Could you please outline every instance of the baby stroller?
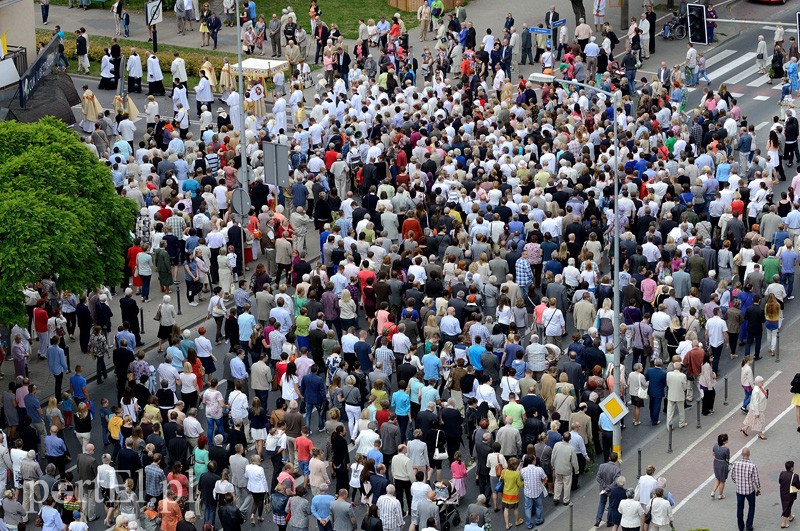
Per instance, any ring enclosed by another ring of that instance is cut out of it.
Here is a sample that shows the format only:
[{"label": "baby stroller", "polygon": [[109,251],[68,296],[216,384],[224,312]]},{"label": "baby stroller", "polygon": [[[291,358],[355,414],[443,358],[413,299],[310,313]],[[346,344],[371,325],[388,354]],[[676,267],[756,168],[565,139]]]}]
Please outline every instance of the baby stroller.
[{"label": "baby stroller", "polygon": [[435,482],[435,502],[439,509],[439,518],[441,527],[441,531],[449,531],[452,529],[457,529],[461,523],[461,518],[458,508],[459,499],[454,487],[448,480]]},{"label": "baby stroller", "polygon": [[611,80],[613,84],[618,86],[621,78],[625,76],[625,71],[617,60],[612,60],[614,61],[609,62],[607,69],[611,76]]}]

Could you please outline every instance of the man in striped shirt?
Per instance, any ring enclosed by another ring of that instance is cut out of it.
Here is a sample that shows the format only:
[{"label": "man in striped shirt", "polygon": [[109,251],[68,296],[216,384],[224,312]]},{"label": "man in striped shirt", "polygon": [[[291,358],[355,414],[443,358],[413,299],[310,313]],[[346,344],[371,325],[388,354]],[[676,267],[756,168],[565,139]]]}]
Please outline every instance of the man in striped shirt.
[{"label": "man in striped shirt", "polygon": [[386,488],[386,494],[380,496],[377,502],[379,517],[383,524],[384,531],[400,531],[404,526],[404,519],[402,513],[400,501],[395,497],[395,486],[390,484]]}]

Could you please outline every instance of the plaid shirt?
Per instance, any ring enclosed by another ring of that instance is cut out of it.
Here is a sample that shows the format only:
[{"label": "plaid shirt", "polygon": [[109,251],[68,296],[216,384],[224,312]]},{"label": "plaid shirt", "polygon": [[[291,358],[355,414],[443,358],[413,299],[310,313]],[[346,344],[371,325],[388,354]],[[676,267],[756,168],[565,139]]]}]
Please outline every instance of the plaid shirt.
[{"label": "plaid shirt", "polygon": [[401,529],[404,525],[404,520],[402,514],[400,501],[395,497],[387,495],[386,494],[379,497],[377,504],[379,516],[383,524],[383,529],[388,531],[397,529]]},{"label": "plaid shirt", "polygon": [[760,489],[760,483],[757,466],[753,462],[748,459],[741,458],[734,463],[729,474],[736,485],[736,490],[737,494],[748,495]]},{"label": "plaid shirt", "polygon": [[528,261],[520,259],[516,261],[515,270],[516,275],[515,279],[520,288],[524,290],[533,280],[533,277],[530,265]]},{"label": "plaid shirt", "polygon": [[166,220],[165,225],[171,227],[172,234],[179,238],[181,237],[186,226],[185,220],[183,218],[179,213],[175,213]]},{"label": "plaid shirt", "polygon": [[145,468],[145,491],[148,496],[162,496],[164,485],[166,481],[166,477],[162,469],[157,464],[152,463]]},{"label": "plaid shirt", "polygon": [[523,488],[525,497],[530,498],[538,498],[544,492],[544,485],[543,480],[546,480],[546,475],[543,469],[536,465],[531,464],[523,468],[520,474],[523,480],[524,488]]},{"label": "plaid shirt", "polygon": [[475,342],[475,337],[480,336],[482,337],[482,344],[486,345],[486,342],[490,336],[489,330],[487,328],[483,323],[478,322],[470,326],[468,333],[469,333],[471,339],[471,343],[474,344]]},{"label": "plaid shirt", "polygon": [[395,357],[393,351],[386,347],[381,346],[375,350],[375,362],[382,362],[383,366],[383,372],[389,377],[393,372],[393,365],[395,361]]}]

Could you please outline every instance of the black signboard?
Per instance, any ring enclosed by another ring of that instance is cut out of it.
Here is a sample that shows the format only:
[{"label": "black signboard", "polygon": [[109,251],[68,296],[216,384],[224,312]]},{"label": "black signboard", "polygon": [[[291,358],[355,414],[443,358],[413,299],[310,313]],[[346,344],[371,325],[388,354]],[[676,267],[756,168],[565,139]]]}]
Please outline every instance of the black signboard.
[{"label": "black signboard", "polygon": [[58,58],[60,39],[56,34],[47,46],[44,47],[36,59],[24,74],[20,77],[19,84],[20,107],[26,108],[28,100],[30,99],[43,78],[51,74]]}]

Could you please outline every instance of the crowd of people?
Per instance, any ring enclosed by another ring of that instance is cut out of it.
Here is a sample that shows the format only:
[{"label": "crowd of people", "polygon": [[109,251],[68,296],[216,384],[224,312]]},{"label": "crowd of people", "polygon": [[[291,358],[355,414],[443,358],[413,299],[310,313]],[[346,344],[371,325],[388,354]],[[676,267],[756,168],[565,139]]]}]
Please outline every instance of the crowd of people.
[{"label": "crowd of people", "polygon": [[[29,482],[40,476],[96,484],[108,525],[116,507],[128,525],[176,531],[197,519],[235,531],[270,514],[279,529],[387,530],[440,528],[458,512],[468,531],[486,530],[501,509],[506,528],[543,523],[545,496],[567,505],[593,460],[601,490],[596,519],[618,529],[667,529],[675,500],[650,467],[634,491],[622,476],[612,441],[614,423],[598,404],[613,391],[631,406],[625,429],[640,429],[643,407],[651,426],[686,427],[685,410],[699,399],[703,415],[713,414],[720,365],[741,357],[743,432],[765,438],[767,392],[751,361],[776,355],[784,308],[792,299],[800,219],[797,176],[787,191],[776,191],[797,151],[798,120],[789,106],[758,136],[723,83],[690,109],[687,89],[703,73],[701,56],[690,43],[686,63],[637,80],[636,70],[655,50],[655,18],[649,5],[620,42],[604,16],[605,2],[595,2],[594,29],[578,15],[573,39],[552,7],[540,27],[555,28],[555,50],[525,26],[518,35],[510,12],[499,33],[488,29],[480,41],[463,5],[446,14],[438,1],[419,7],[422,40],[435,30],[436,44],[414,58],[401,18],[364,23],[353,52],[311,2],[311,32],[325,69],[312,102],[306,102],[301,29],[288,10],[268,23],[250,12],[251,52],[265,54],[267,30],[274,56],[286,55],[291,67],[288,101],[275,78],[275,102],[267,113],[261,82],[253,81],[243,98],[230,85],[229,110],[211,114],[211,100],[197,99],[200,135],[189,132],[186,88],[178,86],[170,112],[159,112],[155,98],[148,103],[146,132],[137,147],[130,115],[104,116],[87,87],[84,97],[88,147],[109,165],[116,188],[141,208],[127,260],[122,329],[111,331],[110,291],[97,290],[84,296],[59,291],[49,278],[25,292],[33,330],[15,327],[10,348],[16,375],[3,399],[14,484],[28,509]],[[69,347],[77,329],[80,351],[96,359],[99,381],[112,355],[118,394],[115,400],[91,401],[81,367],[69,363]],[[152,366],[140,349],[136,316],[158,280],[159,359]],[[33,339],[57,383],[55,397],[43,408],[25,370]],[[177,325],[173,289],[183,282],[189,305],[205,304],[216,329],[183,330]],[[277,188],[264,170],[263,141],[291,146],[289,186]],[[242,159],[254,169],[249,216],[235,216],[230,207]],[[77,478],[63,471],[65,451],[52,438],[72,426],[82,445]],[[722,499],[728,472],[724,437],[715,448],[715,493]],[[541,84],[511,77],[527,59],[557,79]],[[96,456],[87,434],[101,423],[107,453]],[[98,507],[81,493],[83,519],[92,520]],[[30,464],[37,451],[51,463],[43,474]],[[463,509],[470,481],[478,485],[476,502]],[[619,245],[620,276],[611,275],[615,245]],[[749,473],[746,463],[733,466],[734,481]],[[619,289],[622,312],[613,312],[614,289]],[[220,344],[229,351],[222,360],[213,351]],[[60,380],[73,369],[64,394]],[[74,517],[64,504],[63,523]],[[561,77],[587,86],[560,84]]]}]

